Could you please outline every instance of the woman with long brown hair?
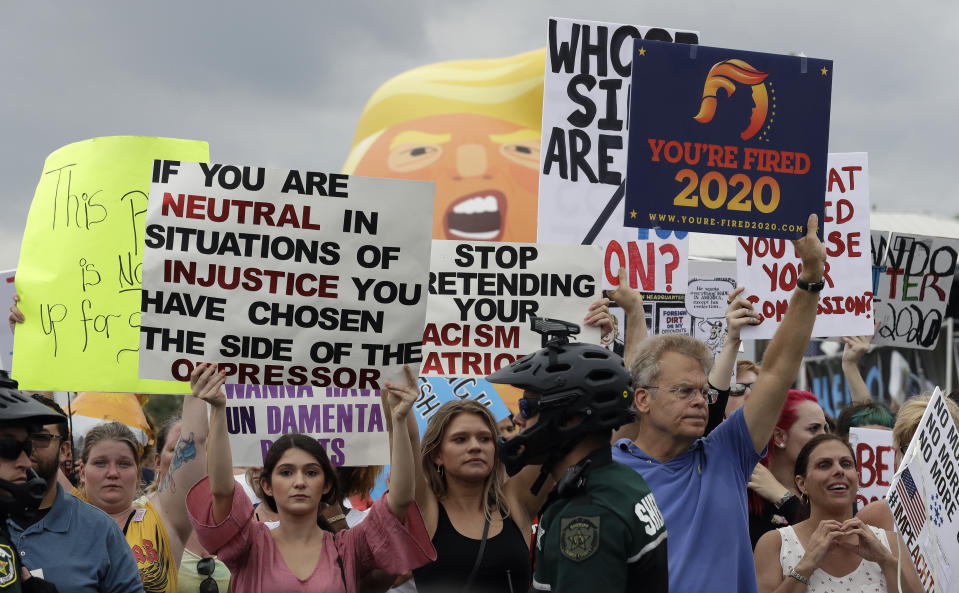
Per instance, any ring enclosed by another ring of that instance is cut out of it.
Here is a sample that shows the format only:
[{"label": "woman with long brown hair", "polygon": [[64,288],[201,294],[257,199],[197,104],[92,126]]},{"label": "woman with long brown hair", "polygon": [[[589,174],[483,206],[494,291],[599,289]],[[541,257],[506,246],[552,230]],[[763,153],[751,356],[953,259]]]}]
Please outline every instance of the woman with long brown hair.
[{"label": "woman with long brown hair", "polygon": [[900,540],[895,533],[866,525],[862,520],[852,516],[859,481],[854,452],[848,442],[833,434],[823,434],[810,439],[798,454],[794,469],[794,483],[810,507],[810,518],[795,525],[768,532],[760,538],[754,553],[759,593],[784,593],[788,592],[827,593],[848,591],[885,593],[899,591],[897,570],[901,568],[903,589],[910,593],[922,591],[907,552],[900,553]]},{"label": "woman with long brown hair", "polygon": [[431,418],[421,443],[416,479],[416,498],[438,556],[436,561],[413,571],[418,593],[442,592],[467,588],[473,593],[527,591],[530,579],[529,544],[532,522],[549,489],[542,488],[538,497],[530,493],[530,485],[538,474],[538,468],[529,468],[508,480],[496,448],[497,426],[494,418],[487,408],[475,400],[447,401]]},{"label": "woman with long brown hair", "polygon": [[396,471],[390,491],[372,506],[367,520],[356,527],[333,534],[321,514],[324,505],[340,501],[336,472],[323,447],[309,435],[286,434],[277,439],[267,452],[260,480],[265,503],[280,516],[279,525],[272,531],[264,524],[253,520],[253,505],[232,476],[232,456],[227,432],[225,378],[213,365],[199,364],[191,375],[192,392],[209,400],[211,407],[208,464],[209,476],[196,484],[188,495],[187,506],[201,545],[225,562],[233,577],[233,593],[290,590],[305,590],[356,593],[359,579],[374,569],[398,575],[435,557],[413,500],[412,453],[405,423],[415,396],[415,386],[399,389],[387,382],[383,391],[397,435],[391,445],[392,463]]}]

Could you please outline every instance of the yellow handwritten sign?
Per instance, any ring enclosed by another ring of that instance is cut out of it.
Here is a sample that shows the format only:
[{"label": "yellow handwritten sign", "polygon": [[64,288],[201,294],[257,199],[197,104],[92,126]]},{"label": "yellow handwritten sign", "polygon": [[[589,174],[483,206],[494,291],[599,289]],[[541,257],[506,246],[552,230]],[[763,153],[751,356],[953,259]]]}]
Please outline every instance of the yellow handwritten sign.
[{"label": "yellow handwritten sign", "polygon": [[55,151],[46,160],[28,216],[15,281],[25,322],[16,328],[12,374],[23,389],[114,392],[177,393],[190,392],[187,383],[138,379],[138,361],[142,258],[144,247],[144,224],[154,159],[208,162],[210,152],[207,142],[149,137],[102,137],[70,144]]}]

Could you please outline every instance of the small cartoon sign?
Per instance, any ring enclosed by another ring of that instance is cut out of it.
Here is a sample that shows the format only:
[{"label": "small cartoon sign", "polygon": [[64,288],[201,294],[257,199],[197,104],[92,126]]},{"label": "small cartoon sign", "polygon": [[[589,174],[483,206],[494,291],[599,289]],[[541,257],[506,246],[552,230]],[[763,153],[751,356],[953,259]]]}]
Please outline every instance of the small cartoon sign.
[{"label": "small cartoon sign", "polygon": [[638,40],[634,42],[632,88],[643,90],[632,94],[630,102],[630,129],[624,224],[630,226],[794,239],[803,233],[808,214],[817,213],[822,221],[824,205],[832,75],[833,64],[828,60]]}]

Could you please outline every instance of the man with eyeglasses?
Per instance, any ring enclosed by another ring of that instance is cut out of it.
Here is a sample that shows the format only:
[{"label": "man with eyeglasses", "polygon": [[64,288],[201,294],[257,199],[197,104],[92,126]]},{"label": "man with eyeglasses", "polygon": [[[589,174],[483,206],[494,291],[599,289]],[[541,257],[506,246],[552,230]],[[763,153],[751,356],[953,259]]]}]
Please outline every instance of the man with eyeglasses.
[{"label": "man with eyeglasses", "polygon": [[[57,588],[50,582],[30,573],[12,539],[7,526],[7,519],[35,515],[38,511],[46,485],[33,469],[30,457],[36,445],[31,436],[43,422],[57,421],[60,417],[41,405],[18,393],[7,391],[2,396],[0,411],[0,590],[13,592],[42,593],[56,592]],[[0,371],[0,392],[3,392],[2,383],[9,380],[5,371]]]},{"label": "man with eyeglasses", "polygon": [[[799,278],[787,312],[765,354],[761,371],[744,406],[704,438],[710,390],[707,375],[714,360],[705,345],[689,336],[661,335],[643,341],[633,355],[631,371],[639,429],[634,441],[623,439],[613,446],[613,459],[629,466],[644,477],[660,505],[669,534],[669,588],[672,593],[725,592],[756,593],[757,585],[748,525],[746,485],[772,433],[790,387],[796,377],[811,334],[826,269],[824,244],[816,237],[818,218],[810,215],[805,236],[793,243],[803,263]],[[743,306],[752,309],[745,298]]]},{"label": "man with eyeglasses", "polygon": [[[55,585],[59,593],[142,593],[143,589],[132,553],[119,527],[108,515],[68,494],[57,481],[61,440],[58,427],[65,421],[65,417],[35,401],[17,390],[17,383],[0,371],[0,402],[17,402],[0,409],[0,420],[6,427],[6,433],[0,431],[0,456],[13,453],[13,441],[3,445],[4,435],[17,443],[17,463],[30,466],[28,474],[32,479],[15,476],[12,487],[29,482],[34,507],[23,506],[7,514],[3,522],[20,562],[34,574]],[[17,412],[11,415],[19,405],[30,413]],[[2,587],[2,559],[0,559],[0,587]]]},{"label": "man with eyeglasses", "polygon": [[534,318],[533,329],[544,334],[545,348],[520,359],[486,378],[492,383],[509,384],[524,390],[516,420],[519,433],[509,439],[500,436],[496,444],[508,474],[514,475],[527,465],[541,465],[541,473],[532,490],[535,496],[549,477],[557,482],[541,513],[536,536],[533,589],[559,593],[588,591],[615,592],[666,592],[668,580],[666,527],[653,495],[642,478],[624,466],[613,462],[608,444],[614,429],[632,421],[630,377],[619,355],[595,345],[569,342],[568,336],[579,328],[565,322]]},{"label": "man with eyeglasses", "polygon": [[[34,451],[31,457],[34,463],[34,468],[38,475],[49,484],[53,481],[57,481],[60,477],[59,472],[64,462],[71,453],[71,446],[68,424],[65,413],[55,401],[41,393],[30,393],[31,398],[59,415],[61,420],[55,423],[40,426],[30,435],[34,445]],[[44,508],[51,506],[56,494],[56,488],[49,488],[42,504]]]}]

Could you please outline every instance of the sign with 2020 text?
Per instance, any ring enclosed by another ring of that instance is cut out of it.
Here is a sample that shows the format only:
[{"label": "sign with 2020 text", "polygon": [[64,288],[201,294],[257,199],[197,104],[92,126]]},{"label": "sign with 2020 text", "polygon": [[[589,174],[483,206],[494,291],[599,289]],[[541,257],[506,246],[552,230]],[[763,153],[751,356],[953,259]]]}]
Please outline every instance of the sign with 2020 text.
[{"label": "sign with 2020 text", "polygon": [[633,52],[632,88],[642,90],[631,95],[630,108],[629,158],[624,223],[628,226],[795,239],[804,232],[808,214],[817,213],[821,221],[824,202],[832,72],[832,61],[701,46],[687,46],[636,39]]}]

